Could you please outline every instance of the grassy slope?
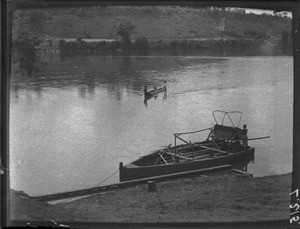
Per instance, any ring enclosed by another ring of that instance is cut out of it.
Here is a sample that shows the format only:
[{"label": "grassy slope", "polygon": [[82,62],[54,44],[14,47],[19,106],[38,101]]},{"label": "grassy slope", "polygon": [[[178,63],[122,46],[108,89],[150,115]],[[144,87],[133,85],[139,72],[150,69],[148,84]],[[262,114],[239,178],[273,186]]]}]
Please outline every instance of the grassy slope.
[{"label": "grassy slope", "polygon": [[54,206],[47,203],[39,202],[23,198],[11,192],[10,205],[10,216],[11,220],[24,220],[29,222],[33,220],[42,221],[46,221],[49,225],[56,226],[52,222],[53,219],[56,222],[67,220],[73,221],[79,219],[84,220],[86,219],[79,214],[74,213],[74,211],[71,211],[60,206]]},{"label": "grassy slope", "polygon": [[139,185],[118,191],[95,195],[60,205],[69,210],[88,217],[90,221],[95,221],[102,216],[107,220],[122,222],[216,222],[248,221],[284,220],[289,218],[289,209],[291,174],[272,176],[249,178],[243,175],[226,173],[217,173],[198,176],[194,176],[171,180],[163,181],[157,183],[157,192],[151,193],[147,190],[147,185]]},{"label": "grassy slope", "polygon": [[12,194],[11,199],[11,220],[25,220],[29,222],[36,220],[43,220],[53,226],[52,220],[59,222],[66,221],[117,222],[222,222],[243,221],[288,220],[289,216],[289,208],[290,198],[289,193],[291,189],[291,174],[272,176],[249,178],[241,174],[230,172],[222,172],[210,174],[191,176],[187,177],[157,182],[157,192],[151,193],[149,192],[146,184],[136,186],[105,193],[97,194],[70,202],[66,202],[58,205],[52,205],[36,201],[21,198],[16,195]]},{"label": "grassy slope", "polygon": [[159,7],[149,6],[147,7],[111,7],[75,8],[27,11],[22,13],[20,19],[27,22],[20,27],[15,27],[16,30],[24,29],[28,31],[60,38],[88,38],[111,39],[119,38],[116,34],[116,27],[120,22],[131,21],[136,27],[136,34],[132,36],[134,38],[138,36],[144,36],[150,39],[193,38],[214,38],[222,36],[220,32],[220,27],[225,17],[227,37],[235,37],[240,35],[244,35],[246,30],[261,33],[265,32],[271,36],[271,38],[279,39],[283,30],[291,28],[291,20],[286,18],[282,18],[263,15],[245,14],[214,10],[173,7]]}]

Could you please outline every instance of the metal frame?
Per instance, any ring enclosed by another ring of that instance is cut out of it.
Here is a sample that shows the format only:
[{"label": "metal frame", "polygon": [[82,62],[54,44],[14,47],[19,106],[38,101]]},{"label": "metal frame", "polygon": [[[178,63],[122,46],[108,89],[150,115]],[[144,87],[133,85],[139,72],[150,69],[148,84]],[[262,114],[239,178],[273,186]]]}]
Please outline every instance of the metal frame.
[{"label": "metal frame", "polygon": [[[241,120],[242,116],[242,112],[238,111],[229,111],[229,112],[221,110],[214,110],[213,112],[213,116],[216,123],[216,124],[223,125],[225,118],[227,117],[230,121],[233,127],[239,127]],[[239,125],[235,126],[233,121],[232,120],[230,116],[230,114],[240,114],[240,118],[239,119],[238,124]],[[219,113],[223,113],[223,115],[222,122],[219,124],[215,116],[216,112],[217,114],[219,111]]]}]

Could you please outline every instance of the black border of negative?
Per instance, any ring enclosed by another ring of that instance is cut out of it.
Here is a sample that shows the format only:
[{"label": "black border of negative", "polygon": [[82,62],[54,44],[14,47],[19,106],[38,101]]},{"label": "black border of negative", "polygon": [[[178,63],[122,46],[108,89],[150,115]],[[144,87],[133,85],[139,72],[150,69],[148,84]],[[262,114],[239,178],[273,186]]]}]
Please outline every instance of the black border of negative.
[{"label": "black border of negative", "polygon": [[[0,107],[1,123],[0,133],[1,143],[0,141],[1,156],[0,167],[3,172],[0,176],[1,198],[0,197],[1,209],[0,221],[2,227],[13,226],[26,226],[28,222],[18,221],[11,221],[9,217],[10,208],[9,157],[9,96],[10,74],[10,58],[11,42],[12,12],[17,9],[23,9],[46,8],[107,5],[174,5],[197,6],[216,6],[235,7],[254,8],[281,11],[291,11],[293,16],[292,25],[293,43],[294,87],[293,114],[293,164],[292,183],[291,194],[300,188],[300,176],[299,176],[300,162],[300,79],[300,1],[211,1],[207,0],[197,1],[143,1],[125,1],[79,0],[1,0],[1,63],[1,74],[0,93],[1,103]],[[262,228],[300,228],[300,219],[290,223],[290,219],[280,221],[277,220],[265,222],[211,223],[132,223],[127,224],[92,222],[60,222],[71,227],[83,228],[90,227],[137,228],[200,228]],[[47,222],[37,222],[31,222],[31,226],[48,226]],[[291,206],[297,203],[297,195],[291,195]]]}]

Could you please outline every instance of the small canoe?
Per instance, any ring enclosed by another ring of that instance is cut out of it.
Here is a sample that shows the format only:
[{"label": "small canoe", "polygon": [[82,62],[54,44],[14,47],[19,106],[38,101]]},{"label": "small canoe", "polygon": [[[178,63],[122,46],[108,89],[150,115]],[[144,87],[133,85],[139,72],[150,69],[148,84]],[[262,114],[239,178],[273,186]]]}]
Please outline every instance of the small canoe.
[{"label": "small canoe", "polygon": [[153,97],[159,94],[159,93],[166,92],[167,89],[166,86],[164,86],[162,87],[157,89],[149,90],[151,91],[144,90],[144,92],[145,98],[146,98],[148,99]]},{"label": "small canoe", "polygon": [[[217,123],[211,128],[207,128],[202,130],[175,134],[175,146],[170,145],[162,149],[157,150],[125,165],[121,161],[119,171],[119,178],[121,182],[125,181],[145,178],[190,171],[215,167],[230,164],[230,165],[245,161],[253,161],[255,149],[247,144],[243,135],[246,131],[235,126],[229,126],[223,125],[224,117],[222,123],[222,124]],[[207,139],[203,141],[191,143],[183,139],[181,135],[195,133],[208,130],[209,132]],[[185,143],[177,146],[176,141],[180,140]],[[227,111],[225,115],[229,115]]]}]

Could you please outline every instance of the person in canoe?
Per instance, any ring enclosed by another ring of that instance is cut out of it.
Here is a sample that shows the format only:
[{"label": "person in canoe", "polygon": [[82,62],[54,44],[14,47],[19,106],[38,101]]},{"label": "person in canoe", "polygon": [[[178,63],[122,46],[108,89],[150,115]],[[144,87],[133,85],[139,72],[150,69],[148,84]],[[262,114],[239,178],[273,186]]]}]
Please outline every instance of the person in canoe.
[{"label": "person in canoe", "polygon": [[144,85],[144,93],[147,93],[147,85]]},{"label": "person in canoe", "polygon": [[166,82],[165,80],[162,88],[166,91]]},{"label": "person in canoe", "polygon": [[148,88],[146,84],[144,87],[144,94],[147,95],[150,93],[148,92],[152,92],[156,90],[157,90],[157,88],[155,85],[154,88],[155,89],[148,91]]}]

